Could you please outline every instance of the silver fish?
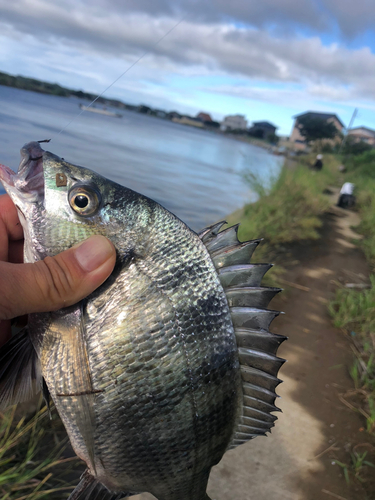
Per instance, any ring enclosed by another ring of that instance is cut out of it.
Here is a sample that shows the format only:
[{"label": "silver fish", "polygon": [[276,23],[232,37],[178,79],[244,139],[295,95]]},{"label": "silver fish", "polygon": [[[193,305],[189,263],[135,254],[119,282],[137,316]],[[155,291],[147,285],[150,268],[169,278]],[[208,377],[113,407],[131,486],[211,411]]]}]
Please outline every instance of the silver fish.
[{"label": "silver fish", "polygon": [[25,261],[32,262],[57,254],[93,234],[102,234],[112,241],[118,253],[114,271],[107,281],[86,299],[75,305],[55,312],[30,315],[27,329],[11,339],[0,351],[0,409],[26,399],[42,387],[46,398],[50,395],[65,426],[76,454],[87,463],[88,468],[70,499],[115,500],[140,492],[150,492],[159,500],[204,500],[211,467],[219,462],[226,451],[270,430],[276,418],[273,414],[278,371],[284,360],[275,356],[279,344],[286,338],[269,332],[269,325],[278,312],[265,309],[279,289],[260,286],[263,275],[271,266],[267,264],[250,264],[250,257],[260,240],[238,242],[236,226],[220,231],[224,223],[220,222],[196,234],[175,216],[152,200],[84,168],[70,164],[32,142],[21,148],[22,159],[17,173],[0,166],[0,179],[17,207],[25,236]]}]

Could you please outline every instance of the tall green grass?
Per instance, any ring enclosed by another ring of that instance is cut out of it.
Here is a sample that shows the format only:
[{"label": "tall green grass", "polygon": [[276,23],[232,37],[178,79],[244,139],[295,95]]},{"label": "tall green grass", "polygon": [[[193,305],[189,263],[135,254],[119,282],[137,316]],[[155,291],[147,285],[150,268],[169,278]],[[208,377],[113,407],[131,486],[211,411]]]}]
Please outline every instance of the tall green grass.
[{"label": "tall green grass", "polygon": [[[352,337],[356,347],[356,358],[350,372],[357,390],[364,394],[364,408],[360,410],[366,417],[368,431],[375,434],[375,274],[370,275],[371,289],[361,291],[344,289],[337,289],[335,300],[330,304],[329,309],[334,321],[335,325],[348,331]],[[375,269],[375,149],[354,157],[343,160],[347,169],[346,180],[352,182],[356,185],[358,206],[361,218],[361,223],[355,230],[363,235],[365,239],[360,243],[373,270]]]},{"label": "tall green grass", "polygon": [[254,254],[255,260],[273,257],[280,247],[286,244],[301,240],[315,239],[319,238],[318,230],[321,226],[320,216],[330,205],[329,199],[323,192],[328,184],[335,183],[338,173],[338,161],[331,155],[326,158],[323,170],[319,172],[314,171],[307,167],[313,163],[313,158],[307,157],[301,163],[283,168],[280,176],[267,193],[260,185],[256,178],[251,175],[245,173],[244,178],[251,188],[259,194],[260,198],[256,203],[248,204],[240,211],[227,218],[229,223],[240,222],[239,235],[240,239],[244,240],[262,237],[265,241]]},{"label": "tall green grass", "polygon": [[71,469],[70,463],[78,462],[76,458],[62,458],[62,454],[67,443],[67,438],[58,419],[50,421],[48,417],[46,407],[39,410],[35,416],[28,420],[24,418],[17,419],[15,406],[14,408],[5,414],[0,414],[0,499],[5,500],[38,500],[43,498],[56,500],[68,497],[73,488],[65,482],[64,477]]}]

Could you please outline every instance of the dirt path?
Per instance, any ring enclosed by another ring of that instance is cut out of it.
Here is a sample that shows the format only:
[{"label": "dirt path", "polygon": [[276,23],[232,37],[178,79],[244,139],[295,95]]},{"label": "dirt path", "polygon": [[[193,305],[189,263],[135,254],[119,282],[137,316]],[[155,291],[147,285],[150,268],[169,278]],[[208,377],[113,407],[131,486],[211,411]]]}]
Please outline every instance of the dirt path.
[{"label": "dirt path", "polygon": [[[350,343],[343,333],[333,327],[327,311],[327,304],[333,297],[337,282],[365,282],[369,272],[363,253],[350,240],[360,237],[352,232],[350,227],[357,224],[356,214],[333,207],[325,217],[321,241],[296,246],[286,260],[293,263],[285,265],[287,272],[284,276],[285,280],[306,287],[308,291],[286,286],[287,290],[271,304],[272,308],[283,310],[286,314],[276,319],[273,324],[273,331],[290,337],[279,350],[279,356],[289,359],[279,373],[284,382],[279,388],[280,399],[278,405],[283,411],[272,434],[267,439],[258,438],[227,453],[219,465],[214,468],[211,474],[208,491],[213,500],[369,500],[375,498],[375,483],[372,497],[357,480],[346,484],[342,468],[332,461],[337,459],[348,463],[354,444],[360,452],[369,450],[369,446],[358,444],[369,442],[369,438],[363,428],[364,419],[346,406],[339,397],[354,387],[347,370],[353,360]],[[152,500],[152,495],[144,494],[133,498],[137,500]]]}]

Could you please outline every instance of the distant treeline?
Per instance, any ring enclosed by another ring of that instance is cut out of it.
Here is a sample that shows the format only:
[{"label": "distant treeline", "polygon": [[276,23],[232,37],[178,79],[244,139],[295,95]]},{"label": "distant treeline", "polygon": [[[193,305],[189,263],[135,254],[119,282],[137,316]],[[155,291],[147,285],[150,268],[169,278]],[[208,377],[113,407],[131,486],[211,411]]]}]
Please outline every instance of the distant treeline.
[{"label": "distant treeline", "polygon": [[[0,72],[0,85],[1,85],[47,94],[65,97],[75,96],[82,99],[86,99],[91,101],[95,99],[97,95],[79,90],[75,90],[63,87],[56,83],[47,82],[21,76],[14,76],[6,73]],[[100,103],[117,107],[126,108],[126,104],[118,100],[103,98],[101,97],[96,101]]]}]

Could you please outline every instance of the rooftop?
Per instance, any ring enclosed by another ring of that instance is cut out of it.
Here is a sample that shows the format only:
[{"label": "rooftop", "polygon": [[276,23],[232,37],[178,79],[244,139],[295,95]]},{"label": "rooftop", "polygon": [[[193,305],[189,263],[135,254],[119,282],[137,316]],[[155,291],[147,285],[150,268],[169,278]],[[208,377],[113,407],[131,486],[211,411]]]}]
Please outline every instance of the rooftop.
[{"label": "rooftop", "polygon": [[265,121],[261,121],[257,122],[253,122],[253,126],[258,126],[268,128],[277,129],[278,127],[273,125],[272,123]]},{"label": "rooftop", "polygon": [[309,111],[293,116],[293,118],[297,119],[303,116],[309,115],[310,117],[314,118],[318,118],[327,120],[331,118],[335,118],[341,125],[342,127],[346,127],[345,126],[336,114],[332,113],[315,112]]}]

